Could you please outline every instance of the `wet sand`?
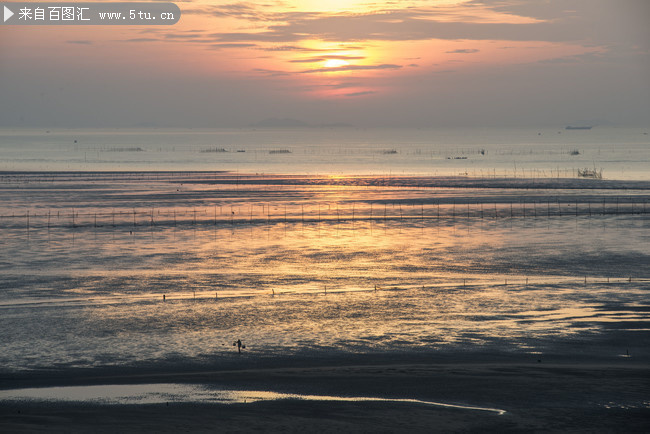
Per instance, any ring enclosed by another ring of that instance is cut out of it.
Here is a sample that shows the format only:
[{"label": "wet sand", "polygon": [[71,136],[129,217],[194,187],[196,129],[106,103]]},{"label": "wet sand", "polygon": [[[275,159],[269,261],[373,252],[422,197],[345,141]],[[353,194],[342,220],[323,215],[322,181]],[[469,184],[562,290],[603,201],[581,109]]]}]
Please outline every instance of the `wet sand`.
[{"label": "wet sand", "polygon": [[[510,181],[389,179],[395,190],[369,189],[361,197],[356,189],[340,189],[340,184],[384,186],[384,181],[328,181],[334,188],[320,190],[320,181],[249,179],[245,189],[240,175],[221,181],[227,189],[181,179],[163,184],[157,175],[132,191],[135,180],[107,188],[90,182],[81,202],[73,176],[70,189],[29,182],[33,197],[20,187],[7,192],[4,292],[15,316],[5,315],[8,344],[3,347],[0,389],[53,386],[175,383],[209,385],[217,388],[319,395],[415,399],[506,410],[506,414],[390,402],[337,402],[286,400],[239,404],[177,403],[141,405],[100,405],[96,403],[0,402],[0,432],[627,432],[650,432],[650,367],[647,349],[647,247],[644,243],[648,182],[619,184],[581,180]],[[381,288],[412,288],[409,292],[374,291],[372,297],[329,294],[336,288],[371,288],[378,283]],[[240,336],[251,343],[244,358],[216,347]],[[266,296],[225,299],[212,288],[227,288],[235,293],[262,287]],[[58,297],[62,306],[24,309],[11,303],[47,300]],[[50,204],[62,218],[50,228]],[[167,293],[167,302],[136,301]],[[267,297],[281,287],[297,295]],[[534,207],[532,220],[526,202],[540,205],[539,221]],[[129,302],[96,303],[116,295]],[[194,302],[197,287],[210,297]],[[469,274],[493,281],[466,282]],[[76,297],[86,297],[87,304],[75,309]],[[434,186],[430,192],[400,187]],[[281,277],[273,273],[288,264],[292,266]],[[631,192],[628,188],[639,189],[631,199],[619,202]],[[498,352],[497,358],[485,358],[480,352]],[[26,214],[36,203],[41,205],[37,214]],[[394,242],[376,250],[378,240]],[[315,297],[327,285],[329,295]],[[206,208],[197,221],[195,208]],[[271,273],[258,274],[262,263]],[[346,210],[339,225],[338,208]],[[26,211],[10,215],[10,207]],[[81,217],[74,212],[84,203]]]},{"label": "wet sand", "polygon": [[[40,403],[34,402],[4,403],[0,408],[0,431],[5,432],[287,432],[647,432],[650,428],[650,366],[628,359],[608,364],[489,363],[397,364],[260,369],[126,375],[94,377],[90,375],[68,380],[65,384],[105,384],[196,383],[243,390],[267,390],[305,394],[409,398],[504,409],[503,415],[480,411],[433,407],[406,403],[368,402],[330,402],[287,400],[239,404],[201,404],[175,403],[148,405],[106,405],[70,403]],[[54,378],[37,380],[40,386],[61,385],[62,380]],[[24,380],[23,387],[36,387],[35,381]],[[10,387],[22,387],[12,380]]]}]

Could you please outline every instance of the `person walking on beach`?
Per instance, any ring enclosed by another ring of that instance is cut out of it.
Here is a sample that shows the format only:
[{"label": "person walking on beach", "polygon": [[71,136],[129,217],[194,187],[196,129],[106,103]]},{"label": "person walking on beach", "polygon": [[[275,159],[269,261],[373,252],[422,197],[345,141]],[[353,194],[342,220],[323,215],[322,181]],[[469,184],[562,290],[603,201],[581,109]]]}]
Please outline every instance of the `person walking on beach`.
[{"label": "person walking on beach", "polygon": [[241,354],[241,350],[243,346],[244,348],[246,347],[242,345],[242,343],[240,339],[237,340],[237,341],[233,343],[233,347],[234,346],[236,345],[238,348],[238,353]]}]

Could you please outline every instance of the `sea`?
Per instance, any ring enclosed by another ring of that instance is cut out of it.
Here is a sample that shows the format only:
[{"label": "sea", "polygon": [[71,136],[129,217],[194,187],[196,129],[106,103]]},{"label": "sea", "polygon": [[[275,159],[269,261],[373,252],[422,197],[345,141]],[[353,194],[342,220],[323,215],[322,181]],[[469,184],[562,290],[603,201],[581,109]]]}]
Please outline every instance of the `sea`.
[{"label": "sea", "polygon": [[[331,129],[133,130],[1,129],[0,140],[0,371],[5,378],[76,375],[80,372],[141,372],[401,361],[488,360],[650,360],[650,140],[647,129],[596,127],[590,130],[561,129]],[[235,342],[244,344],[240,354]]]}]

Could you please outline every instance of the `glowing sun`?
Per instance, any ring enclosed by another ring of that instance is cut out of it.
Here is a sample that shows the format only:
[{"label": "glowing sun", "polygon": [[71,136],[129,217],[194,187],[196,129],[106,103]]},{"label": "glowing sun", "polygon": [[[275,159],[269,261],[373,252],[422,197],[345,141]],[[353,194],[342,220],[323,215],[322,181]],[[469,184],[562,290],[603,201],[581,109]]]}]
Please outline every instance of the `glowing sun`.
[{"label": "glowing sun", "polygon": [[341,59],[329,59],[324,62],[324,67],[331,68],[335,68],[349,65],[349,62],[346,61]]}]

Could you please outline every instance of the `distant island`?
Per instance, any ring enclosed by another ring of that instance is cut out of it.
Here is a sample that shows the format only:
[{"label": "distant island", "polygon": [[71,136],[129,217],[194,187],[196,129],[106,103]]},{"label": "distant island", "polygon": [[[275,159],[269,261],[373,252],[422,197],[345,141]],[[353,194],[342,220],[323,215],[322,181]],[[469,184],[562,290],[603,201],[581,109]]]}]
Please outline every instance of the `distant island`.
[{"label": "distant island", "polygon": [[566,126],[565,129],[568,130],[591,130],[592,128],[592,126]]},{"label": "distant island", "polygon": [[345,123],[328,123],[315,125],[300,120],[289,118],[269,118],[249,125],[250,127],[257,128],[351,128],[355,126]]}]

